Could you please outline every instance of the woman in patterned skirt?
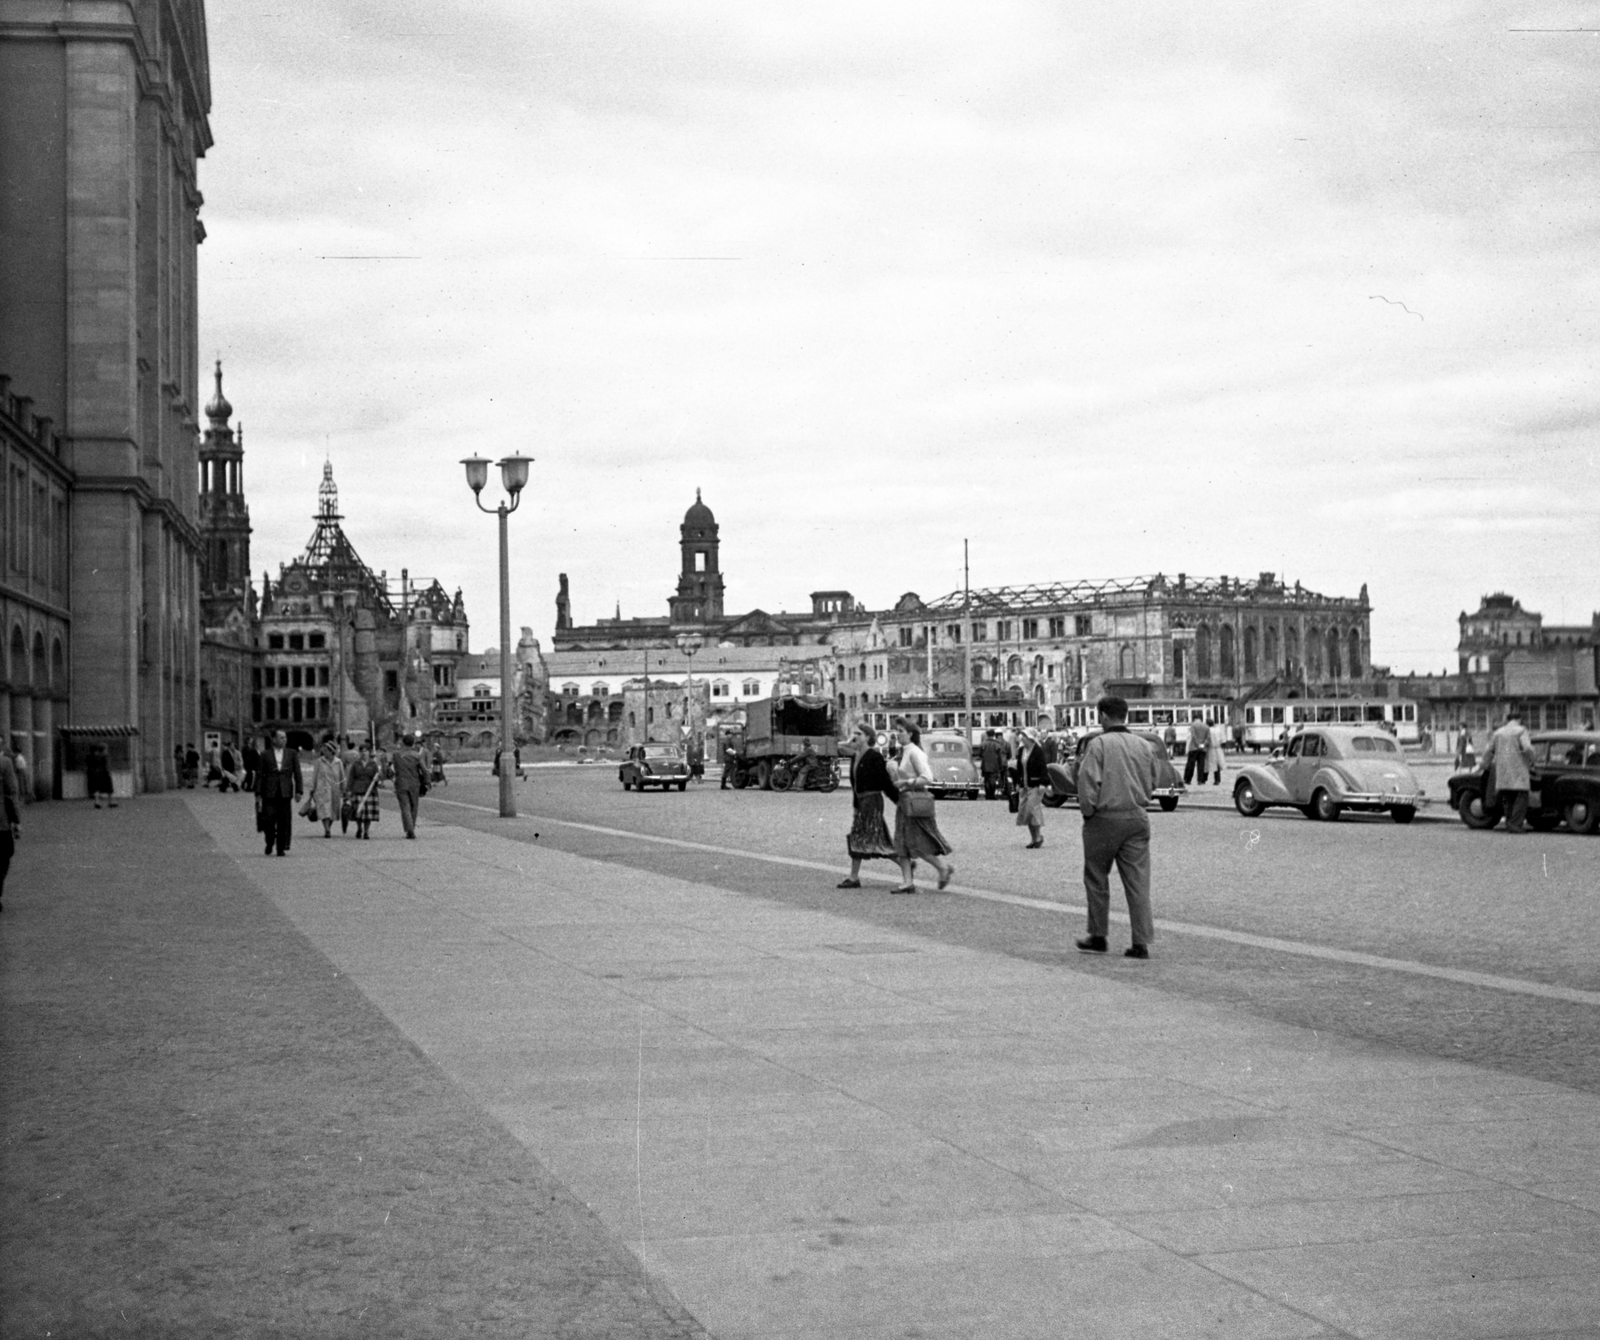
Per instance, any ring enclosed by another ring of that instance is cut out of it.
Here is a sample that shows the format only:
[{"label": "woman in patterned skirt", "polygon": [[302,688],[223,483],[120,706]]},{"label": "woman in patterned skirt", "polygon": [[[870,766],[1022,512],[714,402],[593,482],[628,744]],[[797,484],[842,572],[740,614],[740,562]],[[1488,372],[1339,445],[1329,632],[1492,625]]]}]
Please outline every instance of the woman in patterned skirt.
[{"label": "woman in patterned skirt", "polygon": [[901,792],[897,803],[894,839],[896,858],[901,868],[903,883],[890,891],[897,894],[915,894],[914,876],[915,862],[919,858],[929,860],[939,871],[938,888],[944,890],[954,874],[954,866],[946,858],[952,849],[941,833],[932,812],[932,796],[927,796],[929,814],[919,815],[911,812],[912,792],[927,794],[934,780],[931,766],[920,744],[920,732],[916,726],[902,719],[896,723],[902,747],[898,783]]},{"label": "woman in patterned skirt", "polygon": [[884,757],[877,747],[876,734],[870,724],[863,722],[858,728],[859,750],[852,773],[853,819],[847,839],[847,849],[851,859],[850,873],[837,887],[843,889],[860,888],[861,861],[871,859],[896,860],[895,848],[884,818],[884,796],[897,803],[899,794]]},{"label": "woman in patterned skirt", "polygon": [[356,799],[355,819],[358,839],[370,839],[370,825],[379,822],[380,812],[377,794],[379,785],[380,766],[369,743],[363,742],[360,746],[357,760],[351,767],[347,785],[348,793]]}]

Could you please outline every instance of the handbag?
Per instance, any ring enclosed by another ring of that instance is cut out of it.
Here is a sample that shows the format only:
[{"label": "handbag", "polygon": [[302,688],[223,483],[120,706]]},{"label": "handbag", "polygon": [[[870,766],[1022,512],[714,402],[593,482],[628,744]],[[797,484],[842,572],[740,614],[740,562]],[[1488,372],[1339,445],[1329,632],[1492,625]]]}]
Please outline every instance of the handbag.
[{"label": "handbag", "polygon": [[1015,814],[1019,812],[1021,798],[1020,791],[1014,789],[1008,793],[1008,805],[1010,813]]},{"label": "handbag", "polygon": [[907,790],[902,793],[902,801],[905,814],[910,818],[919,819],[933,819],[935,814],[935,799],[931,792],[924,790]]}]

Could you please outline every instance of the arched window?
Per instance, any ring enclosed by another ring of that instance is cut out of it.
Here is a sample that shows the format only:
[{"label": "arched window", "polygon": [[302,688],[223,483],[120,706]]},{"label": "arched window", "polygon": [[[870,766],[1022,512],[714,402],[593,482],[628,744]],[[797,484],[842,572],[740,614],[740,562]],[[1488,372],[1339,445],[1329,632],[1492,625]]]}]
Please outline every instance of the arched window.
[{"label": "arched window", "polygon": [[38,687],[45,687],[48,683],[45,643],[42,633],[35,632],[33,648],[33,684]]},{"label": "arched window", "polygon": [[1279,647],[1279,633],[1276,625],[1269,625],[1265,631],[1264,640],[1264,653],[1263,674],[1276,674],[1282,666]]},{"label": "arched window", "polygon": [[28,669],[26,644],[23,632],[20,626],[14,626],[10,647],[10,663],[8,668],[10,676],[14,682],[25,683]]},{"label": "arched window", "polygon": [[1035,687],[1034,696],[1037,704],[1042,707],[1046,704],[1046,691],[1043,684],[1040,684]]},{"label": "arched window", "polygon": [[1341,678],[1340,653],[1340,638],[1337,629],[1330,629],[1327,634],[1327,640],[1326,647],[1328,672],[1334,678]]},{"label": "arched window", "polygon": [[597,723],[603,720],[604,712],[604,708],[603,704],[597,701],[591,701],[588,705],[587,714],[587,718],[589,722]]},{"label": "arched window", "polygon": [[1023,662],[1020,655],[1012,655],[1007,662],[1007,678],[1012,679],[1020,679],[1023,675]]},{"label": "arched window", "polygon": [[1253,626],[1248,626],[1244,633],[1244,677],[1254,680],[1258,675],[1258,638],[1257,629]]},{"label": "arched window", "polygon": [[1235,632],[1231,625],[1225,624],[1220,628],[1219,645],[1220,674],[1224,679],[1233,680],[1236,675],[1236,661]]},{"label": "arched window", "polygon": [[1210,679],[1212,670],[1211,635],[1209,627],[1203,623],[1196,628],[1195,647],[1196,674],[1199,679]]},{"label": "arched window", "polygon": [[1036,655],[1033,661],[1032,671],[1032,675],[1035,680],[1039,680],[1044,678],[1045,665],[1043,655]]},{"label": "arched window", "polygon": [[1305,666],[1307,677],[1313,679],[1321,679],[1323,672],[1322,659],[1323,641],[1320,631],[1313,627],[1307,630],[1305,641]]},{"label": "arched window", "polygon": [[622,718],[624,708],[623,701],[619,698],[612,700],[609,705],[609,720],[614,723],[620,722]]},{"label": "arched window", "polygon": [[567,724],[576,725],[581,725],[583,720],[582,706],[576,703],[571,703],[567,706],[566,715]]},{"label": "arched window", "polygon": [[1118,660],[1118,668],[1119,678],[1126,679],[1132,678],[1136,672],[1136,661],[1134,649],[1130,644],[1123,644],[1119,651]]},{"label": "arched window", "polygon": [[1346,672],[1351,679],[1358,678],[1363,672],[1360,631],[1353,628],[1348,635],[1348,654]]},{"label": "arched window", "polygon": [[1292,675],[1298,670],[1300,665],[1298,629],[1292,626],[1285,630],[1283,664],[1285,671]]}]

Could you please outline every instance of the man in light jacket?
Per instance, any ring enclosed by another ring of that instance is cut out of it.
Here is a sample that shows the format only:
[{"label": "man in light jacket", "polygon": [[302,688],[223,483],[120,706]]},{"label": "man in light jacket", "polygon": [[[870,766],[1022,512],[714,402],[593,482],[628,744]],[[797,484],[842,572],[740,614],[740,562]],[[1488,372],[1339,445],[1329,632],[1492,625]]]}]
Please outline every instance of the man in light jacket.
[{"label": "man in light jacket", "polygon": [[1130,914],[1132,942],[1124,956],[1145,960],[1155,935],[1150,899],[1150,830],[1147,808],[1157,781],[1155,754],[1149,745],[1126,729],[1127,705],[1121,697],[1105,696],[1097,703],[1101,731],[1084,748],[1077,779],[1079,806],[1083,816],[1084,879],[1088,917],[1088,935],[1075,941],[1078,950],[1091,953],[1107,953],[1110,897],[1109,873],[1114,862],[1121,877]]},{"label": "man in light jacket", "polygon": [[1531,739],[1521,720],[1521,710],[1513,705],[1508,709],[1506,722],[1493,733],[1484,753],[1484,767],[1491,770],[1490,777],[1493,788],[1498,794],[1497,803],[1503,810],[1509,805],[1507,816],[1507,833],[1526,833],[1530,831],[1526,822],[1533,756]]}]

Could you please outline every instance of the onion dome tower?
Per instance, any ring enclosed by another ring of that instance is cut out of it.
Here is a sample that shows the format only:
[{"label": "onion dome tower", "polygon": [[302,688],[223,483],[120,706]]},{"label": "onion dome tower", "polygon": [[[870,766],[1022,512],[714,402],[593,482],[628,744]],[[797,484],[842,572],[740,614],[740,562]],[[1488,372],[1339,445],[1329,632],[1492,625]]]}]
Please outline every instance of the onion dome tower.
[{"label": "onion dome tower", "polygon": [[669,603],[671,623],[707,623],[723,619],[724,581],[718,565],[718,527],[712,512],[703,502],[697,487],[695,502],[687,511],[680,529],[682,566],[676,594]]},{"label": "onion dome tower", "polygon": [[206,626],[220,627],[227,622],[227,605],[245,603],[250,569],[249,537],[252,531],[244,495],[242,425],[237,433],[228,423],[234,409],[223,393],[220,359],[215,366],[215,393],[204,409],[209,422],[199,450],[200,593]]}]

